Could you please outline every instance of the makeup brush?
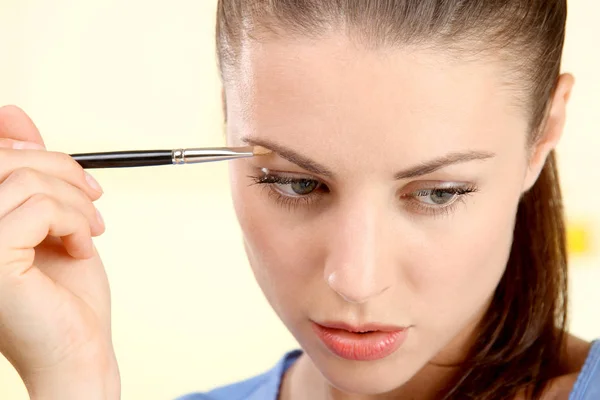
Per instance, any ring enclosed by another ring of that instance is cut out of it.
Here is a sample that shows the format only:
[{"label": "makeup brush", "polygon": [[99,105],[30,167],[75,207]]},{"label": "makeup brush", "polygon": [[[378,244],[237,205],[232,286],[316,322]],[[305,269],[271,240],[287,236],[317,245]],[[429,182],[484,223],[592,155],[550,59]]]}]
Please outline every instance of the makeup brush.
[{"label": "makeup brush", "polygon": [[270,154],[272,151],[260,146],[247,146],[245,147],[232,147],[198,148],[166,150],[146,150],[124,151],[97,153],[74,154],[70,156],[76,161],[85,169],[138,167],[168,165],[174,165],[193,164],[237,159]]}]

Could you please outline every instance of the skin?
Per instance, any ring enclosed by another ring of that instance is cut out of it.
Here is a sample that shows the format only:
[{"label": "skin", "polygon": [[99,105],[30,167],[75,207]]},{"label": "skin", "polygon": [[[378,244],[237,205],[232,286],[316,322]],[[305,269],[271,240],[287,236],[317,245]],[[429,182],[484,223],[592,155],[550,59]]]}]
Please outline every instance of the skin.
[{"label": "skin", "polygon": [[[570,75],[561,76],[542,135],[533,147],[527,145],[528,111],[516,106],[519,94],[510,90],[499,80],[507,67],[492,59],[468,63],[453,62],[446,54],[410,49],[365,50],[346,40],[346,36],[332,35],[317,41],[287,38],[245,43],[239,67],[227,73],[224,88],[227,100],[228,134],[229,145],[261,144],[275,151],[270,155],[232,162],[230,177],[235,208],[243,233],[248,257],[257,280],[271,305],[305,352],[284,378],[281,399],[376,399],[395,398],[430,399],[454,371],[442,365],[460,360],[468,348],[476,325],[487,308],[493,292],[505,270],[519,197],[534,184],[550,151],[556,147],[564,127],[566,106],[574,81]],[[366,362],[346,361],[330,353],[312,331],[310,322],[341,321],[352,324],[373,323],[409,327],[407,339],[397,352],[381,360]],[[450,154],[466,152],[488,154],[488,158],[456,163],[419,176],[395,180],[395,174]],[[415,196],[417,191],[437,188],[440,184],[475,189],[475,193],[459,196],[446,208],[428,208],[435,196]],[[252,184],[265,175],[264,168],[273,175],[312,180],[324,184],[308,195],[297,195],[290,184]],[[314,173],[290,160],[292,152],[326,168],[329,173]],[[580,364],[570,366],[576,371]]]}]

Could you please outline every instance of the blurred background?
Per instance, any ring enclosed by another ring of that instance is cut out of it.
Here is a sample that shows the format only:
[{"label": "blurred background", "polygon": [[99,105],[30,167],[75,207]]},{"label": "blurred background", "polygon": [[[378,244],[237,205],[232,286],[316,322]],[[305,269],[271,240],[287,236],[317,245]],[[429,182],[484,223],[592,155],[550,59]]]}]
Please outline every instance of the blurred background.
[{"label": "blurred background", "polygon": [[[229,194],[225,163],[197,167],[94,171],[106,193],[97,204],[105,218],[108,232],[96,241],[111,280],[114,312],[114,338],[122,375],[123,399],[166,400],[187,392],[202,390],[255,375],[269,368],[296,344],[266,303],[247,265]],[[141,148],[214,146],[223,145],[220,89],[214,53],[214,19],[216,0],[129,1],[105,0],[0,0],[0,105],[17,104],[33,117],[50,149],[66,153]],[[571,258],[571,332],[587,339],[600,338],[600,258],[598,233],[600,226],[598,149],[600,121],[600,59],[598,52],[600,2],[593,0],[571,0],[564,70],[575,73],[577,84],[569,111],[569,122],[559,152],[568,217]],[[9,364],[0,357],[0,399],[27,399],[25,388]]]}]

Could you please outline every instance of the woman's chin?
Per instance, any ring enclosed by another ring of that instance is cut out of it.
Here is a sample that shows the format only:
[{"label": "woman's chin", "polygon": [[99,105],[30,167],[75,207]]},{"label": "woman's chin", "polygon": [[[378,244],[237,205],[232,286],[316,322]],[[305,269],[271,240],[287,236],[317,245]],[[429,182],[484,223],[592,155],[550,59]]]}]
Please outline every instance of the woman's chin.
[{"label": "woman's chin", "polygon": [[367,372],[363,372],[352,374],[344,374],[344,371],[334,370],[332,374],[323,375],[331,386],[344,393],[367,396],[379,395],[391,392],[402,386],[406,381],[401,379],[398,375],[391,374],[390,371],[379,371],[379,373],[372,369]]},{"label": "woman's chin", "polygon": [[315,367],[331,386],[344,393],[367,396],[368,395],[378,395],[391,392],[402,386],[416,373],[415,369],[405,364],[404,368],[397,362],[393,362],[393,355],[387,359],[375,361],[354,361],[342,359],[332,354],[321,354],[312,359]]}]

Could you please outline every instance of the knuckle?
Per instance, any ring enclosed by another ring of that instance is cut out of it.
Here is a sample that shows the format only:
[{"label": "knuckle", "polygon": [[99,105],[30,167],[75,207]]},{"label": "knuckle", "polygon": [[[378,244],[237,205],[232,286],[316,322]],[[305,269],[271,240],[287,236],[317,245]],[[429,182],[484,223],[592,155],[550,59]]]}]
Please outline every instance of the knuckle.
[{"label": "knuckle", "polygon": [[25,167],[15,170],[7,177],[6,182],[15,183],[22,185],[29,188],[33,188],[41,186],[43,184],[43,180],[40,173],[32,168]]},{"label": "knuckle", "polygon": [[45,194],[40,193],[36,193],[30,198],[29,203],[31,206],[35,208],[41,212],[50,214],[54,213],[58,210],[59,206],[58,202],[49,196]]}]

